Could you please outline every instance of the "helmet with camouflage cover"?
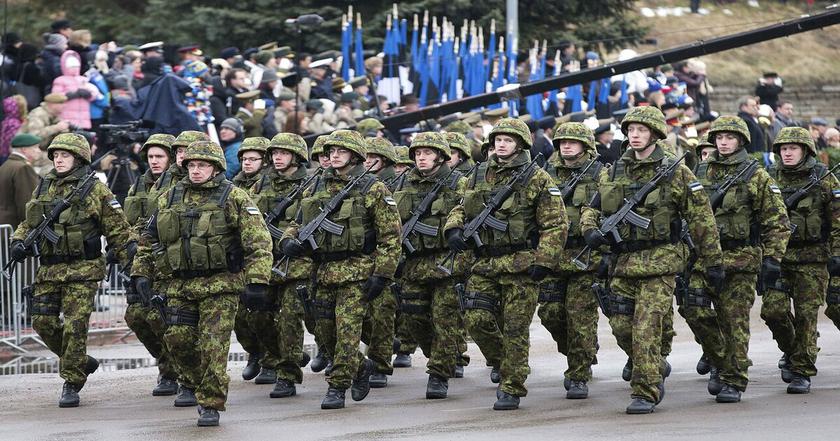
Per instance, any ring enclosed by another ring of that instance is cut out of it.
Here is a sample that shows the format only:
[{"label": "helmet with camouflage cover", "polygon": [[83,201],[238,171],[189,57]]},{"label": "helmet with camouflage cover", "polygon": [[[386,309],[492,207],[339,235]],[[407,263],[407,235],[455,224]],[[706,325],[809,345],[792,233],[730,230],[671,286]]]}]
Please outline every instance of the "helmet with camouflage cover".
[{"label": "helmet with camouflage cover", "polygon": [[239,149],[237,153],[237,157],[241,160],[243,153],[247,151],[253,151],[258,152],[261,156],[265,155],[270,142],[267,138],[263,137],[249,137],[244,139],[240,145]]},{"label": "helmet with camouflage cover", "polygon": [[712,122],[708,135],[710,140],[714,143],[714,140],[717,133],[729,132],[738,134],[741,138],[741,146],[751,143],[750,133],[745,121],[741,118],[737,116],[720,116]]},{"label": "helmet with camouflage cover", "polygon": [[451,151],[453,149],[460,153],[460,157],[465,160],[470,159],[471,155],[470,147],[469,142],[466,137],[462,133],[458,132],[453,132],[447,131],[444,135]]},{"label": "helmet with camouflage cover", "polygon": [[465,135],[473,131],[469,124],[462,120],[458,120],[451,123],[446,126],[444,130],[450,133],[459,133]]},{"label": "helmet with camouflage cover", "polygon": [[394,146],[397,160],[396,164],[403,165],[414,165],[414,163],[411,159],[409,155],[409,148],[406,146]]},{"label": "helmet with camouflage cover", "polygon": [[626,137],[628,129],[629,123],[638,123],[647,126],[650,130],[654,132],[658,139],[666,139],[668,130],[664,115],[658,108],[651,106],[641,106],[632,108],[629,110],[621,121],[621,131]]},{"label": "helmet with camouflage cover", "polygon": [[324,145],[327,141],[330,135],[322,135],[317,137],[313,144],[310,154],[310,160],[314,161],[318,161],[318,155],[322,155],[327,154],[324,150]]},{"label": "helmet with camouflage cover", "polygon": [[450,145],[447,141],[446,137],[442,134],[437,132],[422,132],[417,134],[416,134],[409,148],[409,157],[413,159],[415,149],[423,147],[438,150],[447,162],[451,157]]},{"label": "helmet with camouflage cover", "polygon": [[226,171],[226,160],[222,148],[214,142],[210,141],[197,141],[192,143],[188,146],[182,163],[185,168],[190,160],[202,160],[210,163],[216,166],[222,171]]},{"label": "helmet with camouflage cover", "polygon": [[532,139],[527,124],[523,121],[517,118],[503,118],[493,127],[489,135],[488,140],[491,144],[495,142],[495,136],[499,134],[505,134],[520,138],[524,145],[528,148],[532,147]]},{"label": "helmet with camouflage cover", "polygon": [[359,121],[356,127],[356,131],[364,136],[365,134],[366,136],[368,132],[382,130],[386,127],[378,120],[374,118],[366,118],[360,121]]},{"label": "helmet with camouflage cover", "polygon": [[174,136],[169,134],[160,133],[156,134],[152,134],[143,145],[140,151],[140,156],[145,160],[148,151],[150,147],[158,147],[164,149],[169,156],[172,156],[172,144],[175,140]]},{"label": "helmet with camouflage cover", "polygon": [[272,138],[266,150],[266,155],[270,157],[273,150],[280,149],[286,150],[298,156],[300,162],[307,162],[307,146],[305,140],[300,135],[292,133],[279,133]]},{"label": "helmet with camouflage cover", "polygon": [[584,148],[583,152],[596,153],[595,138],[592,130],[587,127],[584,123],[576,122],[566,122],[557,127],[553,139],[553,143],[555,150],[559,149],[560,140],[571,140],[581,142]]},{"label": "helmet with camouflage cover", "polygon": [[324,143],[323,148],[324,154],[329,153],[329,149],[332,147],[338,147],[346,149],[356,154],[364,161],[368,152],[367,149],[365,140],[360,133],[356,131],[343,129],[344,130],[337,130],[330,134]]},{"label": "helmet with camouflage cover", "polygon": [[396,155],[393,144],[385,138],[373,137],[366,137],[365,141],[368,153],[380,155],[392,163],[396,163]]},{"label": "helmet with camouflage cover", "polygon": [[172,143],[171,148],[173,153],[177,152],[178,147],[188,147],[191,143],[199,141],[211,141],[210,137],[203,132],[197,131],[184,131],[179,134]]},{"label": "helmet with camouflage cover", "polygon": [[715,148],[715,147],[714,143],[710,141],[710,137],[707,135],[703,136],[701,136],[698,143],[695,147],[695,151],[699,156],[703,149],[708,148]]},{"label": "helmet with camouflage cover", "polygon": [[773,153],[780,154],[781,146],[785,144],[797,144],[805,148],[808,154],[815,156],[817,155],[815,144],[808,130],[801,127],[785,127],[780,130],[773,143]]},{"label": "helmet with camouflage cover", "polygon": [[53,152],[56,150],[63,150],[68,152],[79,158],[87,164],[90,164],[91,160],[91,151],[89,143],[85,137],[76,133],[63,133],[56,136],[47,148],[48,159],[53,160]]}]

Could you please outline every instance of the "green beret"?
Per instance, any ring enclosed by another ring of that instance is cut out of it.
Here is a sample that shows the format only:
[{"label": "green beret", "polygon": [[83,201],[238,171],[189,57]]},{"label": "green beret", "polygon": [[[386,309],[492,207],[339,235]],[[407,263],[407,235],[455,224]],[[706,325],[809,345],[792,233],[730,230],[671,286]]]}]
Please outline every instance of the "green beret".
[{"label": "green beret", "polygon": [[35,146],[40,144],[41,138],[35,135],[27,133],[20,133],[13,138],[11,142],[11,147],[15,148]]}]

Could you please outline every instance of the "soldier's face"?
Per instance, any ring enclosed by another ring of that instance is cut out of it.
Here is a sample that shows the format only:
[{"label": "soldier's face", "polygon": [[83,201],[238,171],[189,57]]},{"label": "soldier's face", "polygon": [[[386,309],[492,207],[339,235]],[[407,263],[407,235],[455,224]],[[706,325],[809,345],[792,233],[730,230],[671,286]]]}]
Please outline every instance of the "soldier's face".
[{"label": "soldier's face", "polygon": [[245,173],[249,174],[257,172],[261,168],[262,164],[262,156],[257,152],[251,151],[247,151],[242,154],[241,159],[242,169]]},{"label": "soldier's face", "polygon": [[320,166],[325,169],[331,166],[331,163],[330,156],[321,154],[322,155],[318,155],[318,159],[319,163]]},{"label": "soldier's face", "polygon": [[439,165],[438,162],[439,154],[435,149],[421,147],[414,150],[414,158],[417,169],[421,172],[426,172],[434,170]]},{"label": "soldier's face", "polygon": [[575,158],[583,152],[583,144],[579,141],[563,139],[559,141],[559,146],[561,157],[565,158],[569,157],[570,158],[574,157]]},{"label": "soldier's face", "polygon": [[652,134],[651,130],[646,125],[637,123],[629,123],[627,129],[627,137],[630,147],[634,149],[643,149],[650,145]]},{"label": "soldier's face", "polygon": [[209,162],[201,160],[190,160],[187,165],[188,175],[192,184],[201,184],[206,182],[214,176],[215,166]]},{"label": "soldier's face", "polygon": [[54,150],[53,153],[53,163],[56,173],[65,173],[73,169],[75,162],[75,157],[69,152],[62,150]]},{"label": "soldier's face", "polygon": [[700,159],[701,161],[705,161],[708,159],[712,152],[716,151],[716,149],[711,147],[706,147],[701,150],[700,155]]},{"label": "soldier's face", "polygon": [[350,165],[353,153],[351,151],[344,148],[336,147],[331,147],[329,150],[330,166],[336,169],[342,169]]},{"label": "soldier's face", "polygon": [[782,161],[785,166],[794,166],[800,163],[804,155],[804,150],[800,145],[796,144],[784,144],[780,146],[780,154]]},{"label": "soldier's face", "polygon": [[717,149],[721,155],[729,155],[740,149],[740,137],[736,134],[732,132],[722,132],[715,134],[715,143]]},{"label": "soldier's face", "polygon": [[372,172],[376,172],[380,170],[384,167],[385,161],[381,155],[368,153],[364,164],[366,168],[373,166],[371,170]]},{"label": "soldier's face", "polygon": [[497,134],[494,138],[494,147],[496,156],[502,158],[507,158],[511,156],[515,153],[517,146],[516,139],[511,136],[504,134]]},{"label": "soldier's face", "polygon": [[168,167],[169,157],[165,150],[159,147],[150,147],[147,152],[147,160],[152,174],[157,176],[163,173],[166,169]]},{"label": "soldier's face", "polygon": [[450,159],[447,163],[450,168],[453,168],[460,164],[461,160],[461,155],[460,151],[452,149]]},{"label": "soldier's face", "polygon": [[272,151],[272,155],[271,155],[274,168],[279,172],[283,172],[289,169],[289,167],[293,164],[294,158],[294,154],[289,151],[282,149],[276,149]]},{"label": "soldier's face", "polygon": [[409,167],[408,165],[404,164],[395,164],[394,167],[395,173],[399,175],[406,171]]},{"label": "soldier's face", "polygon": [[186,147],[177,147],[176,152],[176,163],[178,166],[182,166],[182,162],[186,152]]}]

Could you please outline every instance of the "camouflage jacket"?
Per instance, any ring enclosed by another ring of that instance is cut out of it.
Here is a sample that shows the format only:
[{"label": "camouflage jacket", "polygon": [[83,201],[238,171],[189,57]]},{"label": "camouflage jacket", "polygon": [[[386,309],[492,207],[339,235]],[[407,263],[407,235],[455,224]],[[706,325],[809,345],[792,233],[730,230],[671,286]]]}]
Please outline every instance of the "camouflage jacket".
[{"label": "camouflage jacket", "polygon": [[[698,257],[698,266],[702,268],[721,264],[721,254],[718,234],[708,197],[692,172],[681,163],[675,170],[671,178],[661,180],[658,185],[636,209],[639,215],[653,218],[653,213],[674,210],[668,215],[674,220],[684,219],[695,244]],[[675,274],[683,270],[685,261],[684,248],[675,235],[670,242],[638,251],[618,254],[615,260],[614,276],[622,277],[648,277]],[[619,160],[623,162],[626,178],[636,184],[644,184],[653,177],[667,155],[662,143],[658,143],[653,152],[643,160],[636,159],[633,149],[628,149]],[[581,219],[581,232],[600,227],[602,216],[598,207],[584,207]],[[660,207],[649,203],[655,192],[659,200],[669,201],[669,207]],[[612,171],[608,179],[600,182],[599,190],[602,194],[612,182]],[[623,238],[629,238],[630,227],[625,225],[620,227],[620,232]]]},{"label": "camouflage jacket", "polygon": [[[240,293],[245,284],[253,283],[268,284],[272,262],[271,251],[271,239],[260,212],[245,190],[232,186],[222,208],[226,225],[234,230],[242,250],[242,271],[235,273],[221,271],[206,277],[184,278],[171,278],[167,293],[171,297],[180,297],[194,299],[220,294]],[[176,186],[157,197],[157,213],[153,217],[143,234],[149,237],[141,243],[132,270],[132,276],[143,276],[151,278],[155,275],[155,262],[159,259],[168,259],[166,249],[158,250],[159,237],[158,224],[161,210],[168,208],[170,197]],[[224,174],[220,174],[202,184],[192,184],[187,177],[179,182],[185,187],[182,204],[190,207],[196,207],[207,204],[218,186],[224,181]],[[194,229],[201,228],[202,221],[200,218]]]},{"label": "camouflage jacket", "polygon": [[[350,197],[358,198],[360,204],[371,224],[362,226],[367,231],[375,233],[375,247],[371,254],[354,255],[342,260],[320,263],[317,273],[318,283],[324,285],[331,285],[363,281],[373,275],[393,279],[400,256],[400,223],[399,214],[390,192],[382,182],[377,181],[372,184],[363,195],[359,193],[358,187],[352,191]],[[338,175],[333,168],[328,168],[324,173],[321,184],[317,187],[311,187],[305,194],[302,204],[325,204],[331,196],[339,192],[353,176],[358,176],[364,172],[363,165],[357,165],[346,176]],[[303,222],[311,220],[304,215],[292,222],[284,233],[283,238],[295,238]],[[353,209],[352,204],[343,203],[342,208],[328,218],[334,221],[343,215],[344,206],[348,206],[348,210]],[[316,243],[323,243],[325,232],[317,232],[315,236]],[[313,255],[316,262],[323,251],[320,247]],[[345,235],[351,234],[345,229]]]},{"label": "camouflage jacket", "polygon": [[[502,273],[525,273],[530,265],[539,265],[553,269],[562,254],[568,230],[568,220],[560,193],[548,173],[537,167],[526,183],[517,183],[515,193],[507,201],[518,200],[519,207],[527,207],[535,214],[535,227],[538,237],[537,248],[518,251],[498,257],[478,258],[471,271],[481,274],[492,275]],[[492,185],[502,185],[523,167],[531,161],[529,151],[522,151],[512,158],[510,162],[500,162],[493,154],[487,162],[486,182]],[[454,228],[463,228],[467,221],[465,204],[455,206],[449,215],[444,231]],[[469,179],[465,195],[469,195],[475,184],[477,177],[476,173]]]},{"label": "camouflage jacket", "polygon": [[182,179],[187,177],[187,173],[186,169],[174,163],[169,166],[167,170],[158,177],[155,183],[155,190],[158,195],[162,194],[175,186],[176,183]]},{"label": "camouflage jacket", "polygon": [[[128,261],[124,246],[137,239],[126,219],[121,206],[113,194],[104,183],[95,178],[90,193],[82,200],[74,199],[70,207],[59,216],[58,223],[71,224],[91,219],[99,234],[91,239],[96,240],[95,247],[99,248],[99,236],[104,235],[110,247],[118,250],[117,254],[123,264]],[[13,239],[23,240],[29,231],[37,226],[42,218],[34,214],[34,205],[39,204],[39,196],[47,180],[51,180],[51,184],[40,197],[44,201],[52,201],[70,194],[78,184],[91,170],[86,166],[78,168],[64,177],[58,177],[55,170],[51,171],[33,192],[33,198],[27,204],[27,217],[14,232]],[[100,254],[98,258],[46,265],[41,265],[37,271],[36,282],[55,282],[100,281],[105,277],[105,258]],[[58,247],[66,239],[62,235]]]},{"label": "camouflage jacket", "polygon": [[243,189],[248,190],[253,187],[256,182],[260,180],[263,170],[263,169],[251,174],[246,174],[243,170],[236,174],[232,180],[233,184],[237,187]]},{"label": "camouflage jacket", "polygon": [[[823,178],[796,207],[788,210],[790,220],[798,226],[789,240],[784,260],[785,263],[824,263],[832,256],[840,256],[840,181],[834,175]],[[768,172],[774,177],[784,196],[788,195],[809,183],[812,172],[822,168],[822,174],[828,172],[822,164],[818,164],[815,158],[809,156],[801,165],[791,168],[786,168],[777,163]],[[797,239],[808,232],[820,236],[817,243],[798,243]]]}]

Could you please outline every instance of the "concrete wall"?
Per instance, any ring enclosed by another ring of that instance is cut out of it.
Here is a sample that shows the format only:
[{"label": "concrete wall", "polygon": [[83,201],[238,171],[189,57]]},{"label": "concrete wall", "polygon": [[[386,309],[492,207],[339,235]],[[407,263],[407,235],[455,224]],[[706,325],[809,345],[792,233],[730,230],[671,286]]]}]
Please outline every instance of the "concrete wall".
[{"label": "concrete wall", "polygon": [[[796,119],[805,120],[818,116],[828,119],[831,124],[836,118],[840,118],[840,83],[831,85],[819,85],[798,87],[794,86],[786,87],[784,92],[780,96],[780,100],[790,100],[794,105]],[[737,113],[737,102],[740,96],[753,94],[755,89],[725,86],[714,86],[714,91],[710,98],[712,109],[724,114],[732,114]]]}]

